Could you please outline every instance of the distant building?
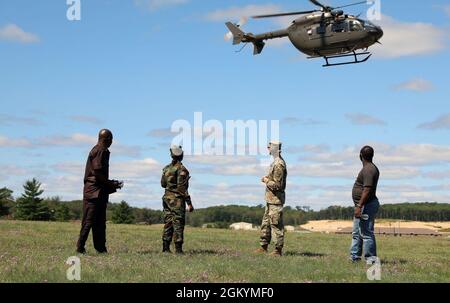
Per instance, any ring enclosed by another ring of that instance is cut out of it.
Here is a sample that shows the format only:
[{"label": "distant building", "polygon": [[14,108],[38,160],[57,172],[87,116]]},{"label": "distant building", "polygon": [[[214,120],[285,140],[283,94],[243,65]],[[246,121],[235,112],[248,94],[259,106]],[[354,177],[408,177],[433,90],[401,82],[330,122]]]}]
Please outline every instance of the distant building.
[{"label": "distant building", "polygon": [[252,224],[250,223],[242,222],[238,222],[240,223],[234,223],[230,225],[230,229],[237,230],[252,230],[254,229]]},{"label": "distant building", "polygon": [[294,232],[295,231],[295,227],[293,226],[287,225],[289,226],[285,226],[285,231],[290,232]]}]

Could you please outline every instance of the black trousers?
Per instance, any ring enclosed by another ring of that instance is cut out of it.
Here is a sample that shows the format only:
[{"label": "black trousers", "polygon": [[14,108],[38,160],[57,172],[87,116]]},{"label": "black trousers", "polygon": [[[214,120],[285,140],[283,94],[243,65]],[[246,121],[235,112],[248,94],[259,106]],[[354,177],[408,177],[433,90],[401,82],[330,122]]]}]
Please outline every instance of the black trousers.
[{"label": "black trousers", "polygon": [[85,249],[85,244],[88,238],[90,230],[92,229],[94,248],[99,252],[106,252],[106,216],[107,202],[102,199],[94,199],[90,200],[83,200],[83,216],[80,234],[77,246],[78,249]]}]

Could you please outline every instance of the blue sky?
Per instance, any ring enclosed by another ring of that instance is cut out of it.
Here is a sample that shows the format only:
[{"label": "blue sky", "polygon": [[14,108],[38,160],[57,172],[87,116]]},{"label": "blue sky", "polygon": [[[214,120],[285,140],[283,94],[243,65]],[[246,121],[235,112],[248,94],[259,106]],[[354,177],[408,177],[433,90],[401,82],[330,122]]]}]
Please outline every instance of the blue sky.
[{"label": "blue sky", "polygon": [[[60,195],[64,200],[81,198],[83,164],[99,129],[106,127],[114,131],[116,141],[111,150],[111,175],[125,181],[127,186],[122,193],[111,197],[112,201],[126,200],[132,205],[159,208],[162,192],[158,185],[161,168],[169,161],[167,152],[171,138],[165,135],[175,119],[193,120],[194,112],[202,112],[205,120],[279,120],[289,171],[288,206],[308,205],[318,209],[334,204],[351,205],[351,188],[359,168],[358,151],[364,144],[372,144],[377,152],[376,161],[382,172],[379,195],[383,203],[427,201],[450,202],[450,147],[448,140],[450,131],[449,78],[450,57],[448,49],[450,8],[447,1],[382,1],[382,25],[385,33],[371,60],[365,64],[324,69],[321,60],[308,60],[286,40],[268,44],[261,55],[253,56],[250,46],[238,54],[230,41],[224,41],[225,21],[239,21],[239,14],[313,9],[308,1],[253,2],[249,1],[149,0],[133,1],[81,0],[81,21],[69,22],[66,17],[67,1],[0,1],[0,187],[7,186],[18,196],[25,180],[34,177],[41,180],[48,196]],[[192,172],[192,197],[199,207],[222,204],[259,204],[263,202],[264,189],[259,180],[265,169],[259,161],[268,157],[199,157],[186,157],[185,164]],[[277,20],[249,21],[243,28],[254,33],[283,28],[286,19]],[[367,6],[351,7],[348,12],[357,14],[365,11]],[[348,2],[334,0],[327,3],[337,6]]]}]

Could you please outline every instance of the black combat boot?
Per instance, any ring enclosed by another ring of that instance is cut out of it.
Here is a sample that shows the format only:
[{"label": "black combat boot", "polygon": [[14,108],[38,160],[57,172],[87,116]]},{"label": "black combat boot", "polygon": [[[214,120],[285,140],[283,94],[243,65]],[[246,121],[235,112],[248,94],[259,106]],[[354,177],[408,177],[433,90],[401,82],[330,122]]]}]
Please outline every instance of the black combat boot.
[{"label": "black combat boot", "polygon": [[163,253],[171,253],[170,248],[170,246],[171,242],[169,241],[163,241]]},{"label": "black combat boot", "polygon": [[182,249],[183,243],[175,243],[176,253],[177,254],[184,254],[183,250]]},{"label": "black combat boot", "polygon": [[79,248],[81,247],[77,248],[76,252],[79,254],[84,254],[82,255],[86,254],[86,249],[84,248]]},{"label": "black combat boot", "polygon": [[282,252],[283,248],[281,247],[276,247],[274,251],[269,255],[271,256],[280,257],[282,256]]},{"label": "black combat boot", "polygon": [[268,251],[268,245],[266,244],[264,245],[263,245],[255,251],[255,253],[264,254],[262,253],[267,253]]}]

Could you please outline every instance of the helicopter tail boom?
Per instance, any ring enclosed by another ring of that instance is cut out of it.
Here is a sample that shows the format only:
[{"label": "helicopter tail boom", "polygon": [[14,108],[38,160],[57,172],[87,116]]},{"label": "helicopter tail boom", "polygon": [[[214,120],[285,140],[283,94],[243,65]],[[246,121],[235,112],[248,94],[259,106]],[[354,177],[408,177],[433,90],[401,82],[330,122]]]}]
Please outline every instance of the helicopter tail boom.
[{"label": "helicopter tail boom", "polygon": [[254,46],[254,55],[257,55],[261,53],[265,45],[264,39],[266,40],[285,37],[289,35],[287,30],[281,30],[255,35],[251,33],[246,33],[241,30],[238,26],[230,22],[227,22],[226,25],[232,34],[233,38],[233,46],[242,43],[246,43],[251,42]]}]

